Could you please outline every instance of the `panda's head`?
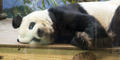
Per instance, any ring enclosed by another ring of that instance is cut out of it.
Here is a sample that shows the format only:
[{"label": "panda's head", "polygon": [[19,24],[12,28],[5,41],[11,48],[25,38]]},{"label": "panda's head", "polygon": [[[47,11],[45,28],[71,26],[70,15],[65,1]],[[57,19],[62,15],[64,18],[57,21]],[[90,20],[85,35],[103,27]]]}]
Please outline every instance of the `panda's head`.
[{"label": "panda's head", "polygon": [[52,43],[51,35],[53,32],[54,31],[52,27],[52,22],[49,17],[48,15],[47,17],[48,13],[46,9],[45,11],[39,11],[33,12],[24,17],[23,18],[19,15],[14,18],[13,19],[12,23],[14,28],[18,28],[19,32],[18,30],[19,35],[17,40],[19,43],[30,44],[36,44],[37,43],[43,45],[44,44],[48,44]]}]

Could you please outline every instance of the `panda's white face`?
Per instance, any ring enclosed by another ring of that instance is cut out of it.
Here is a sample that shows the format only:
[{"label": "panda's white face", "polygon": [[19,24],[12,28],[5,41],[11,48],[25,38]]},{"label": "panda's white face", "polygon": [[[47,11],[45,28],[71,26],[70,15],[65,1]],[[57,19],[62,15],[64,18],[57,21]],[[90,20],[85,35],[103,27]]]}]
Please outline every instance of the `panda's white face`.
[{"label": "panda's white face", "polygon": [[48,18],[49,17],[45,15],[48,15],[47,11],[37,11],[35,12],[34,12],[30,14],[29,14],[23,18],[22,22],[19,28],[19,32],[18,30],[19,34],[18,39],[20,43],[32,44],[36,44],[37,43],[43,45],[43,44],[47,44],[52,43],[51,35],[53,32],[52,21]]}]

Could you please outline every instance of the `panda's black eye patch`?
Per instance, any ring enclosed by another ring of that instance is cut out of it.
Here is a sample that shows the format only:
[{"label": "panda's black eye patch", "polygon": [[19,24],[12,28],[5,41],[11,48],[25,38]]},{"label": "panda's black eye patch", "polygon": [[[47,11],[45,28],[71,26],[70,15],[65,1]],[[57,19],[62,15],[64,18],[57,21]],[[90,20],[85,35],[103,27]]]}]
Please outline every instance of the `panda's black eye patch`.
[{"label": "panda's black eye patch", "polygon": [[36,23],[35,22],[31,22],[29,26],[29,28],[31,31]]}]

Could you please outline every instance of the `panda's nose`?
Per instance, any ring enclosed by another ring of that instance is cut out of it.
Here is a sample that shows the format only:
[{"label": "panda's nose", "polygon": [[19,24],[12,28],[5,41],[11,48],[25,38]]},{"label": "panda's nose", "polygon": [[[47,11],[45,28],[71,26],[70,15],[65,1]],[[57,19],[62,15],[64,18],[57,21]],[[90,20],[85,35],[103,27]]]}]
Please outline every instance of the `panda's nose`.
[{"label": "panda's nose", "polygon": [[44,33],[44,31],[40,29],[37,30],[37,35],[40,37],[42,37]]},{"label": "panda's nose", "polygon": [[18,38],[17,41],[18,42],[20,42]]}]

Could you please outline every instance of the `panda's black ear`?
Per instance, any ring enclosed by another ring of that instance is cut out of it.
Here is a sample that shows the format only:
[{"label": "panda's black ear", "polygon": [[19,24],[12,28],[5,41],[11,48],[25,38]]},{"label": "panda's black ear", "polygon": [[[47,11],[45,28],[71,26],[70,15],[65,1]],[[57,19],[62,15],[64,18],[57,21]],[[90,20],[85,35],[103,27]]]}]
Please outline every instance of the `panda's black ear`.
[{"label": "panda's black ear", "polygon": [[15,27],[15,29],[20,27],[22,20],[22,16],[18,15],[14,17],[13,18],[12,25],[14,29]]}]

